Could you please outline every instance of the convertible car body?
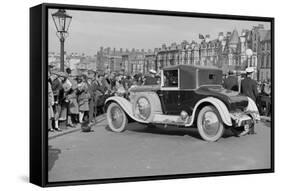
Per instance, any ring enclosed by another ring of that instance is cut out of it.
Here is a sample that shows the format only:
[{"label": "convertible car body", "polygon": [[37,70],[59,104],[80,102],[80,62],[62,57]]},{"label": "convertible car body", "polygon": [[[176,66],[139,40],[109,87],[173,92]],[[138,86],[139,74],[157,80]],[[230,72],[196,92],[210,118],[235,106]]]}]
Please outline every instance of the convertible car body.
[{"label": "convertible car body", "polygon": [[224,89],[221,85],[222,81],[222,70],[215,68],[205,68],[197,66],[181,65],[167,67],[161,71],[161,84],[150,86],[137,86],[130,89],[130,94],[129,99],[116,96],[110,98],[106,100],[107,108],[107,117],[110,129],[116,132],[121,132],[125,130],[129,118],[140,123],[151,124],[175,125],[181,127],[196,126],[202,138],[207,141],[216,141],[222,136],[225,128],[230,128],[238,135],[246,134],[255,124],[260,118],[257,107],[253,100],[234,91]]}]

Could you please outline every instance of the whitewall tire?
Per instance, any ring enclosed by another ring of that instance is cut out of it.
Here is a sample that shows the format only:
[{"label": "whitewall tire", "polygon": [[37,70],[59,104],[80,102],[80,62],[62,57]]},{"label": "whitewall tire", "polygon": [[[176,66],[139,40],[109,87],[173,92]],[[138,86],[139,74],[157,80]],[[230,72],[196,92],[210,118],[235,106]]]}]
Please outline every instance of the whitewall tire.
[{"label": "whitewall tire", "polygon": [[121,132],[125,131],[126,127],[128,123],[128,120],[126,114],[122,108],[121,109],[120,105],[114,102],[112,102],[107,108],[107,119],[110,130],[114,132]]},{"label": "whitewall tire", "polygon": [[206,141],[210,142],[214,142],[221,138],[223,136],[224,132],[224,125],[221,118],[219,113],[217,109],[213,106],[204,106],[200,111],[197,118],[197,126],[200,136]]}]

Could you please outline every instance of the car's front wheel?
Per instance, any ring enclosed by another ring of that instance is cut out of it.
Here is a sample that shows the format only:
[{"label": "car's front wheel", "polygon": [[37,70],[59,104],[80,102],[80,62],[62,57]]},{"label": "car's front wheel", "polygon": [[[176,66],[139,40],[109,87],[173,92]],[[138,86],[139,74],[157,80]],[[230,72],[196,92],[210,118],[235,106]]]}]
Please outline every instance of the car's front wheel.
[{"label": "car's front wheel", "polygon": [[224,132],[224,125],[221,118],[219,113],[217,109],[213,106],[204,106],[200,111],[197,118],[197,126],[199,133],[202,138],[203,139],[210,142],[214,142],[221,138]]},{"label": "car's front wheel", "polygon": [[107,109],[107,119],[110,130],[111,130],[114,132],[121,132],[125,131],[128,121],[127,117],[125,113],[122,108],[121,108],[119,104],[113,102],[112,104],[111,102]]}]

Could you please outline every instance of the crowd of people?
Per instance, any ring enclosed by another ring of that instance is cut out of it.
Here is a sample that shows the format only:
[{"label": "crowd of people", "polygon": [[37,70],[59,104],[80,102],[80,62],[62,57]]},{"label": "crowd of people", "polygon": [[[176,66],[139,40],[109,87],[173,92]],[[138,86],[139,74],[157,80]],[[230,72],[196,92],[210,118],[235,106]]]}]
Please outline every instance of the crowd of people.
[{"label": "crowd of people", "polygon": [[48,72],[48,130],[52,132],[55,131],[63,131],[60,127],[60,122],[66,122],[66,126],[74,128],[79,124],[84,125],[86,122],[88,127],[92,126],[95,122],[96,116],[104,112],[103,108],[106,98],[113,95],[117,95],[127,97],[129,88],[136,85],[155,84],[159,83],[160,78],[156,76],[156,71],[150,69],[150,75],[145,76],[141,74],[137,74],[133,76],[114,73],[113,72],[104,74],[93,71],[88,71],[87,74],[77,75],[72,75],[71,69],[67,68],[65,72]]},{"label": "crowd of people", "polygon": [[[134,86],[145,85],[153,85],[160,84],[160,77],[155,70],[150,70],[148,75],[144,75],[140,73],[132,76],[110,72],[104,74],[93,71],[88,71],[87,74],[77,75],[71,75],[72,71],[67,67],[66,72],[48,72],[48,131],[61,131],[60,122],[66,122],[66,126],[74,128],[79,124],[87,123],[88,126],[92,126],[95,122],[96,116],[104,112],[103,110],[105,101],[107,98],[113,95],[128,97],[129,89]],[[258,82],[253,79],[254,70],[250,68],[247,68],[245,74],[237,74],[232,71],[230,71],[223,81],[223,87],[230,90],[236,91],[251,98],[256,102],[261,114],[269,116],[271,115],[271,104],[270,100],[271,92],[271,84],[268,82]]]}]

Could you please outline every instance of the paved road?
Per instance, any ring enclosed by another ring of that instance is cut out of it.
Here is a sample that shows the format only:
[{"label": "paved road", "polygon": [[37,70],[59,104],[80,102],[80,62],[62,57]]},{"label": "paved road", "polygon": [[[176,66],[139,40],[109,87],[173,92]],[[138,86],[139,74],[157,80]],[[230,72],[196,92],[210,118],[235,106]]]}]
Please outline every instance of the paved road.
[{"label": "paved road", "polygon": [[230,132],[227,132],[225,137],[214,143],[208,143],[200,139],[196,129],[180,129],[173,127],[164,128],[162,127],[149,128],[143,125],[136,123],[129,124],[128,130],[122,133],[115,133],[108,130],[106,119],[94,127],[94,132],[84,133],[79,131],[62,136],[49,140],[49,181],[56,181],[79,180],[123,177],[142,176],[172,174],[185,174],[187,173],[238,170],[268,168],[270,167],[270,124],[262,122],[258,124],[256,135],[249,135],[238,138],[232,136]]}]

